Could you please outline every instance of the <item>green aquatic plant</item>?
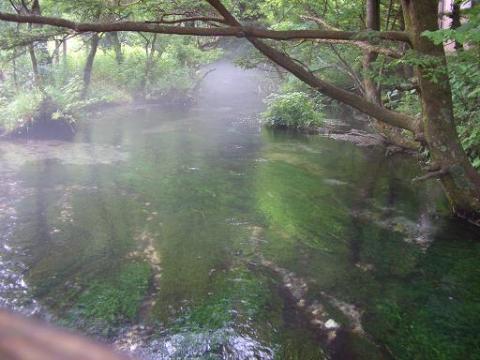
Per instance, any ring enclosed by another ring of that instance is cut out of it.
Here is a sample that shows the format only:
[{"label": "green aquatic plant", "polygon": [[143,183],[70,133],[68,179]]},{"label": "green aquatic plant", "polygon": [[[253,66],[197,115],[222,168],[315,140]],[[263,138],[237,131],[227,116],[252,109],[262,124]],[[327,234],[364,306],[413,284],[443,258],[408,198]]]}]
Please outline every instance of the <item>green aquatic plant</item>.
[{"label": "green aquatic plant", "polygon": [[190,329],[197,330],[204,329],[213,330],[233,325],[236,319],[242,319],[241,323],[246,324],[253,319],[260,320],[265,313],[265,308],[268,304],[270,296],[268,284],[263,276],[250,272],[244,269],[235,269],[228,273],[222,273],[215,277],[215,287],[216,291],[207,298],[202,303],[192,306],[176,325],[178,329]]},{"label": "green aquatic plant", "polygon": [[121,320],[133,320],[138,313],[142,300],[146,294],[149,285],[149,281],[151,274],[150,266],[145,262],[132,262],[120,269],[118,273],[107,279],[93,281],[80,296],[77,302],[77,306],[83,316],[90,319],[105,321],[114,324]]}]

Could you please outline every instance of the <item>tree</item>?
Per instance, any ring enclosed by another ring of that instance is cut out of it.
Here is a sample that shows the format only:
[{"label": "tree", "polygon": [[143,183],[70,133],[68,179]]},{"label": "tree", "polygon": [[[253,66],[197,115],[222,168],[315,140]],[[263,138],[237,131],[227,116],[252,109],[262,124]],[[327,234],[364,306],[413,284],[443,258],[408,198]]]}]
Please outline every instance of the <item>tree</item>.
[{"label": "tree", "polygon": [[98,33],[94,33],[90,40],[90,47],[84,69],[83,80],[83,90],[82,88],[81,98],[85,98],[88,92],[91,80],[91,75],[94,61],[97,50],[99,45],[100,37]]},{"label": "tree", "polygon": [[[242,24],[232,12],[228,10],[220,0],[206,0],[218,15],[213,14],[201,6],[196,6],[190,11],[165,13],[154,21],[119,21],[96,23],[79,23],[61,18],[31,15],[0,13],[0,20],[22,23],[44,24],[70,29],[76,32],[92,32],[96,33],[124,31],[203,36],[229,36],[244,37],[261,53],[269,59],[321,93],[355,108],[376,119],[390,126],[406,130],[412,133],[415,139],[429,150],[432,162],[429,172],[423,179],[434,178],[440,179],[455,214],[480,225],[480,176],[472,166],[461,145],[455,129],[451,89],[446,71],[433,73],[432,68],[446,69],[446,60],[442,45],[434,44],[429,38],[422,36],[425,31],[433,31],[437,29],[437,2],[433,0],[416,1],[412,0],[401,0],[405,31],[354,31],[302,29],[296,30],[270,30],[262,27]],[[345,41],[357,46],[369,46],[372,42],[378,49],[383,47],[376,44],[382,41],[395,41],[409,44],[417,59],[415,64],[422,105],[422,116],[418,118],[384,108],[372,97],[366,98],[345,90],[315,75],[304,65],[266,41],[296,40],[309,41],[318,40]],[[200,22],[207,25],[202,27],[187,25],[193,22]]]}]

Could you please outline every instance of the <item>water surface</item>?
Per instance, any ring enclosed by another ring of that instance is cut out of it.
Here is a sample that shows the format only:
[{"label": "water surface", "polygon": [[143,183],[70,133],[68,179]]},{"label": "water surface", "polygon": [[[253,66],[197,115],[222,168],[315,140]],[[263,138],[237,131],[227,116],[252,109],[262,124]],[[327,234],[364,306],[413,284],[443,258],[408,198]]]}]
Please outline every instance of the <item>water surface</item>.
[{"label": "water surface", "polygon": [[480,306],[479,231],[449,217],[443,193],[436,182],[412,185],[411,179],[419,174],[414,159],[400,156],[385,158],[382,149],[367,149],[321,137],[262,130],[257,121],[266,87],[261,73],[243,71],[221,62],[203,83],[195,108],[183,110],[152,106],[132,106],[109,109],[85,122],[73,143],[54,142],[0,143],[0,305],[25,313],[36,314],[62,326],[73,328],[145,359],[407,359],[463,359],[479,357]]}]

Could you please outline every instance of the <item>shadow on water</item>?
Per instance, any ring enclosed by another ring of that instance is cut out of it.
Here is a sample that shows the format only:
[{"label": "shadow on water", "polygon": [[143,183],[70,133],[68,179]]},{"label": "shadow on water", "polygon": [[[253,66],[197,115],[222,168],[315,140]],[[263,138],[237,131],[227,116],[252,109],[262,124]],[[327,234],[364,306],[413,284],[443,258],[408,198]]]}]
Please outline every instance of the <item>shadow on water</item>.
[{"label": "shadow on water", "polygon": [[0,304],[94,336],[145,359],[367,359],[400,358],[439,359],[466,358],[479,352],[480,296],[478,231],[449,218],[442,192],[436,183],[412,186],[410,180],[418,174],[413,159],[397,156],[386,159],[380,149],[366,149],[320,137],[261,130],[256,120],[268,85],[260,72],[240,70],[227,63],[217,63],[198,91],[197,105],[190,109],[175,109],[156,106],[135,106],[111,109],[82,125],[73,143],[54,142],[0,143],[0,224],[2,231],[0,254]]}]

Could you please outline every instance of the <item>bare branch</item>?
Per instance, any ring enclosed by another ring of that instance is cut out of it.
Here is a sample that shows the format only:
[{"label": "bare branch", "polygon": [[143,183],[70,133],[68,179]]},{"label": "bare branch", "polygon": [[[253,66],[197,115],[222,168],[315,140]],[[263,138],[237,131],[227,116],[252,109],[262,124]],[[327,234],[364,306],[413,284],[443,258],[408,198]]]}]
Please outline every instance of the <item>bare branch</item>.
[{"label": "bare branch", "polygon": [[362,80],[359,75],[350,65],[343,57],[333,44],[330,44],[330,47],[343,66],[344,71],[348,74],[357,85],[362,95],[364,95],[365,91]]},{"label": "bare branch", "polygon": [[154,25],[155,23],[162,24],[172,24],[189,22],[193,21],[212,22],[225,23],[225,20],[221,18],[212,17],[198,16],[193,16],[195,17],[179,18],[181,19],[166,20],[162,18],[161,20],[153,21],[146,21],[145,23],[149,24],[153,23]]},{"label": "bare branch", "polygon": [[305,15],[300,17],[305,20],[309,20],[313,21],[319,25],[325,28],[325,29],[337,31],[341,31],[342,30],[332,25],[327,22],[322,18],[317,16],[313,16]]}]

